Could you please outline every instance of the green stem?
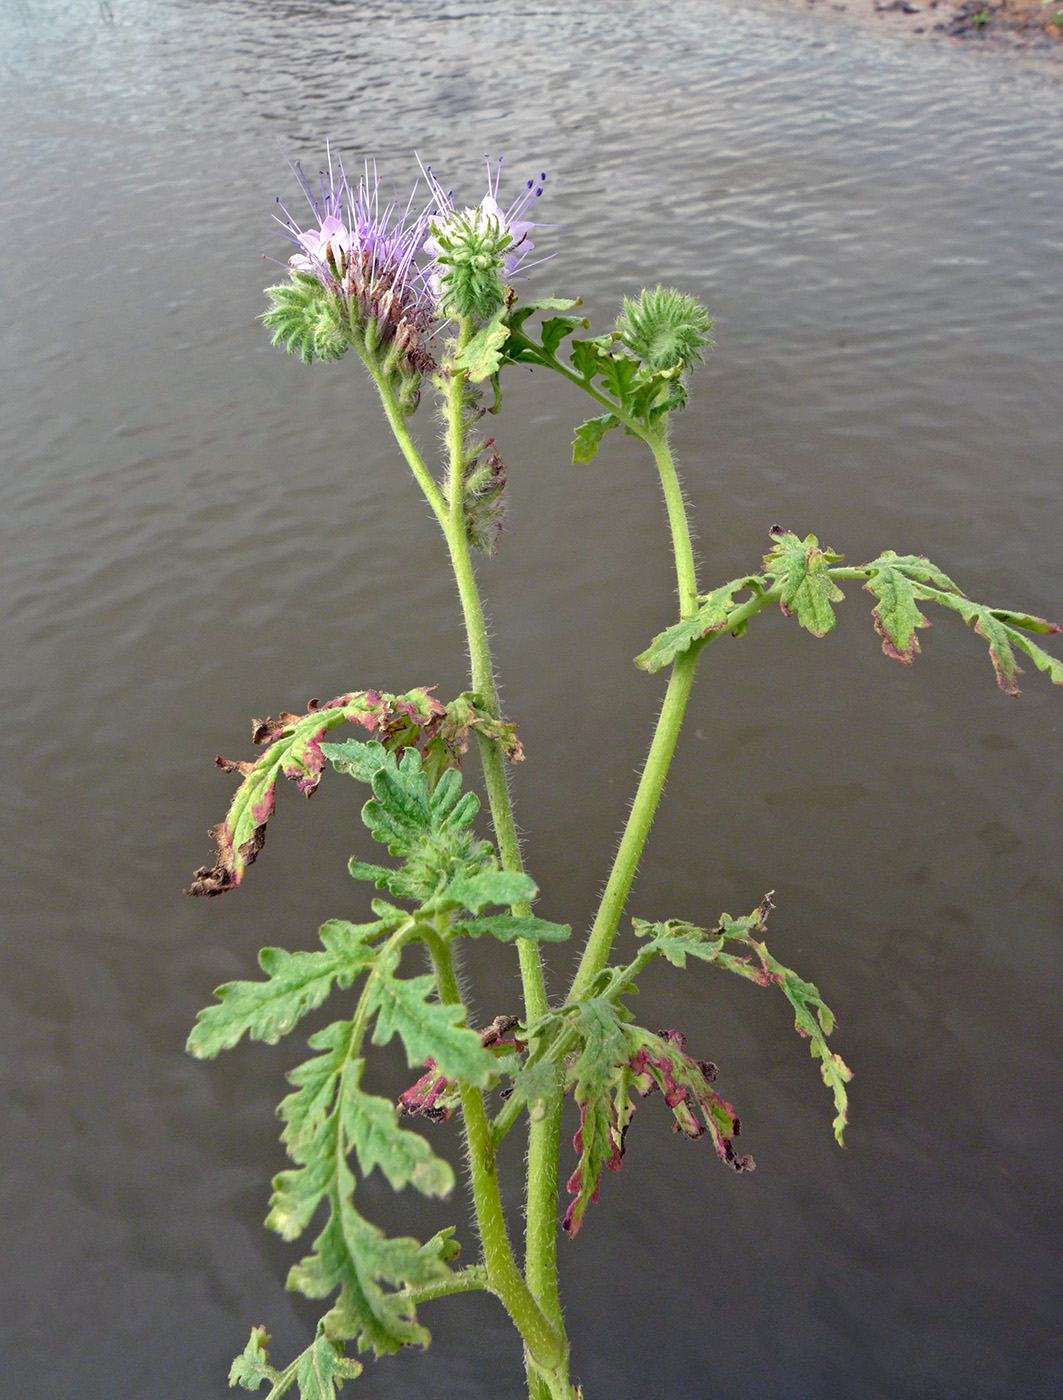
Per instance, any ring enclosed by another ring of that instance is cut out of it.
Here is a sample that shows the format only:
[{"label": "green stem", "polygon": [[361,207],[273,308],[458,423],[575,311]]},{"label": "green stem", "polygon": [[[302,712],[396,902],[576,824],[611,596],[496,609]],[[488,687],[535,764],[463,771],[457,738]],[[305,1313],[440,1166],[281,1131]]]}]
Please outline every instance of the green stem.
[{"label": "green stem", "polygon": [[[529,1125],[525,1268],[528,1288],[564,1341],[556,1258],[558,1165],[560,1138],[561,1093],[559,1087],[542,1118]],[[453,372],[449,386],[447,438],[450,459],[449,510],[445,531],[465,620],[470,656],[472,684],[486,710],[497,718],[499,707],[487,630],[468,545],[464,519],[464,489],[465,451],[463,421],[465,376]],[[508,871],[523,872],[523,864],[501,750],[492,740],[478,736],[486,788],[502,866]],[[539,948],[533,940],[517,939],[526,1020],[530,1022],[546,1014],[548,1002]],[[467,320],[460,326],[457,353],[467,344],[472,328]],[[530,915],[530,905],[514,905],[513,914]]]},{"label": "green stem", "polygon": [[[563,1363],[566,1349],[564,1340],[544,1314],[518,1269],[508,1238],[497,1177],[495,1155],[482,1092],[473,1085],[462,1084],[460,1090],[473,1195],[488,1281],[491,1290],[498,1296],[523,1337],[529,1353],[540,1366],[553,1371]],[[424,933],[432,957],[441,1001],[445,1004],[462,1004],[449,946],[437,933]]]},{"label": "green stem", "polygon": [[697,610],[698,585],[692,544],[684,499],[673,457],[667,441],[666,432],[664,428],[644,436],[654,455],[659,473],[667,510],[675,560],[681,617],[688,617]]},{"label": "green stem", "polygon": [[390,426],[399,446],[439,523],[446,529],[447,506],[442,493],[433,479],[407,427],[405,418],[386,379],[370,359],[365,358],[366,365],[375,382]]},{"label": "green stem", "polygon": [[[606,963],[662,795],[689,698],[700,648],[693,647],[676,659],[638,788],[590,934],[569,993],[569,1000],[580,998]],[[697,610],[698,588],[689,524],[676,468],[667,440],[665,427],[638,433],[651,448],[658,467],[667,510],[675,560],[681,616],[690,616]]]},{"label": "green stem", "polygon": [[692,686],[697,660],[697,652],[689,651],[676,658],[650,749],[629,816],[590,935],[569,994],[569,1000],[576,1000],[586,994],[590,984],[607,963],[612,944],[665,784]]},{"label": "green stem", "polygon": [[414,1306],[458,1293],[469,1291],[491,1291],[491,1285],[486,1268],[478,1264],[466,1268],[443,1279],[420,1285],[412,1285],[397,1292],[395,1297]]}]

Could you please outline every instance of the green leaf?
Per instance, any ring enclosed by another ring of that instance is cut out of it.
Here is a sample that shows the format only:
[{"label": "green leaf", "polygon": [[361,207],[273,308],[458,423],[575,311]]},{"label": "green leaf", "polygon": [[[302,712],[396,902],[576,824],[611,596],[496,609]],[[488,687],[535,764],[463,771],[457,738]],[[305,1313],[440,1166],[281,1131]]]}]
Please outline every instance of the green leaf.
[{"label": "green leaf", "polygon": [[1030,630],[1041,635],[1061,630],[1055,625],[1040,618],[1005,609],[994,609],[972,602],[962,595],[945,592],[917,583],[914,592],[921,599],[935,602],[959,612],[966,622],[973,625],[976,632],[988,641],[990,657],[1001,689],[1014,697],[1021,693],[1016,679],[1022,670],[1015,657],[1013,648],[1017,647],[1032,659],[1038,669],[1046,672],[1054,683],[1063,685],[1063,664],[1032,641],[1026,633]]},{"label": "green leaf", "polygon": [[325,743],[320,744],[322,752],[328,760],[332,762],[337,771],[351,776],[360,781],[370,783],[377,772],[383,767],[395,762],[394,758],[378,740],[365,743],[348,738],[343,744]]},{"label": "green leaf", "polygon": [[375,960],[376,950],[369,943],[385,929],[383,922],[360,926],[332,920],[321,928],[325,951],[289,953],[279,948],[264,948],[259,955],[259,964],[269,977],[265,982],[235,981],[220,986],[215,993],[220,1002],[201,1011],[187,1043],[188,1052],[199,1058],[211,1058],[236,1044],[245,1033],[252,1039],[274,1044],[306,1014],[322,1004],[335,984],[342,988],[349,987],[357,975]]},{"label": "green leaf", "polygon": [[265,1345],[270,1341],[270,1336],[265,1327],[259,1326],[253,1328],[248,1342],[243,1353],[234,1359],[228,1378],[230,1387],[238,1385],[247,1390],[258,1390],[264,1380],[274,1385],[280,1378],[280,1373],[268,1363],[268,1353]]},{"label": "green leaf", "polygon": [[416,1240],[408,1238],[389,1239],[357,1213],[350,1198],[354,1182],[348,1167],[340,1163],[329,1221],[313,1244],[313,1252],[290,1269],[286,1287],[311,1298],[325,1298],[339,1288],[339,1299],[321,1323],[325,1335],[338,1340],[357,1340],[360,1351],[370,1348],[378,1355],[392,1353],[409,1344],[428,1345],[429,1332],[417,1323],[413,1304],[385,1291],[382,1282],[400,1287],[447,1276],[448,1269],[440,1256],[426,1256]]},{"label": "green leaf", "polygon": [[379,1167],[395,1191],[411,1185],[426,1196],[446,1196],[452,1190],[455,1178],[450,1164],[435,1155],[426,1139],[399,1126],[397,1109],[393,1101],[366,1093],[359,1087],[365,1060],[357,1059],[348,1062],[342,1073],[339,1091],[340,1120],[346,1139],[355,1149],[363,1176],[367,1176],[375,1166]]},{"label": "green leaf", "polygon": [[780,604],[785,615],[789,616],[796,612],[799,623],[817,637],[823,637],[836,624],[832,604],[845,596],[829,574],[829,564],[841,562],[842,556],[820,548],[816,537],[810,534],[803,542],[795,534],[776,528],[770,532],[774,543],[772,550],[765,556],[765,572],[774,578],[781,589]]},{"label": "green leaf", "polygon": [[342,1343],[334,1342],[324,1336],[318,1336],[310,1347],[299,1358],[296,1377],[300,1392],[301,1400],[335,1400],[336,1391],[341,1388],[344,1380],[356,1378],[362,1373],[363,1367],[358,1361],[344,1357]]},{"label": "green leaf", "polygon": [[611,412],[585,421],[577,427],[573,443],[573,454],[572,459],[574,464],[583,464],[589,462],[596,454],[601,440],[607,431],[619,425],[619,419]]},{"label": "green leaf", "polygon": [[538,893],[534,880],[525,873],[486,868],[472,876],[454,879],[446,887],[439,901],[440,906],[469,910],[474,915],[489,906],[505,906],[532,902]]},{"label": "green leaf", "polygon": [[866,567],[872,572],[864,588],[879,600],[873,611],[876,630],[882,638],[882,647],[885,654],[910,665],[913,658],[920,650],[916,629],[930,626],[929,622],[916,605],[914,587],[910,573],[902,566],[909,561],[902,560],[891,551],[887,551]]},{"label": "green leaf", "polygon": [[635,659],[635,664],[648,672],[655,672],[672,663],[677,656],[689,650],[691,646],[709,634],[726,629],[730,614],[736,609],[735,594],[747,589],[759,594],[763,593],[762,581],[752,575],[730,581],[705,596],[696,613],[670,627],[653,639],[649,648]]},{"label": "green leaf", "polygon": [[468,371],[468,378],[473,383],[479,383],[497,373],[501,366],[503,348],[511,330],[506,322],[506,309],[503,305],[489,321],[476,332],[462,352],[455,357],[454,364],[455,368]]},{"label": "green leaf", "polygon": [[458,919],[452,926],[455,931],[474,937],[487,933],[505,942],[509,942],[519,937],[542,942],[558,942],[566,940],[571,934],[572,927],[529,916],[517,916],[502,914],[470,919]]},{"label": "green leaf", "polygon": [[400,955],[397,950],[383,956],[378,964],[376,976],[369,990],[369,1010],[378,1013],[372,1043],[386,1045],[397,1032],[401,1036],[411,1068],[431,1058],[447,1078],[460,1080],[482,1088],[488,1085],[497,1070],[495,1057],[483,1047],[477,1033],[464,1025],[464,1008],[459,1004],[445,1004],[428,998],[434,997],[434,982],[431,974],[404,980],[393,975]]}]

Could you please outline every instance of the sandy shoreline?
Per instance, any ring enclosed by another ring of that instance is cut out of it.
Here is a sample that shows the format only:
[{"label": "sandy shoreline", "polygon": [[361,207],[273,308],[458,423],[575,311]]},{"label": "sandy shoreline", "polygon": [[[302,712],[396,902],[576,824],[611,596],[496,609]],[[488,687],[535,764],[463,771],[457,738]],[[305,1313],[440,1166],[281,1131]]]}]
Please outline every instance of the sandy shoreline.
[{"label": "sandy shoreline", "polygon": [[781,0],[786,8],[799,8],[823,18],[832,18],[867,27],[920,36],[933,37],[968,46],[1018,52],[1037,62],[1046,62],[1063,70],[1063,0],[967,0]]}]

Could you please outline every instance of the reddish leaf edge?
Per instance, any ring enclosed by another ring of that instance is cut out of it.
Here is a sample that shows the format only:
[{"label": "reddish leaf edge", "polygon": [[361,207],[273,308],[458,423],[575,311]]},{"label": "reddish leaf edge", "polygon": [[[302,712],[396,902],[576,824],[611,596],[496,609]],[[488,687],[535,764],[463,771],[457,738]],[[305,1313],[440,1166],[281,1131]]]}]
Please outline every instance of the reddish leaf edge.
[{"label": "reddish leaf edge", "polygon": [[492,717],[480,706],[477,695],[464,694],[444,707],[433,695],[434,687],[422,687],[398,696],[373,690],[346,693],[323,704],[313,698],[302,715],[282,711],[277,719],[253,719],[252,742],[267,749],[256,761],[232,760],[217,756],[214,763],[226,773],[238,772],[243,778],[225,818],[208,832],[217,847],[214,865],[198,867],[185,893],[194,897],[214,897],[237,887],[265,844],[266,829],[274,809],[278,776],[292,780],[303,795],[309,798],[319,786],[327,761],[319,744],[331,730],[343,722],[358,723],[395,755],[414,747],[440,771],[459,767],[475,730],[496,741],[511,762],[521,761],[524,753],[515,726]]}]

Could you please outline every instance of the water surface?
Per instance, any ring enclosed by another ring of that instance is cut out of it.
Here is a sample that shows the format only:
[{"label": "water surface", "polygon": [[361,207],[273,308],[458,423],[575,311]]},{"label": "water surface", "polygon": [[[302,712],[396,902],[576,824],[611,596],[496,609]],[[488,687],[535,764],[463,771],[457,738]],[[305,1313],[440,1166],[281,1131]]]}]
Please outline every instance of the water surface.
[{"label": "water surface", "polygon": [[[479,192],[482,151],[503,152],[513,181],[548,169],[541,291],[581,294],[600,326],[644,280],[690,287],[713,309],[718,344],[676,431],[707,587],[756,567],[772,524],[814,533],[857,563],[886,547],[928,554],[979,599],[1061,615],[1060,511],[1061,91],[1009,62],[716,3],[247,3],[23,0],[0,7],[0,165],[8,195],[0,511],[5,715],[0,844],[7,886],[2,1003],[6,1219],[0,1362],[12,1391],[35,1400],[175,1400],[225,1394],[225,1370],[253,1323],[267,1323],[281,1357],[305,1345],[314,1314],[282,1289],[294,1251],[261,1230],[270,1175],[283,1165],[272,1111],[300,1045],[244,1048],[206,1067],[183,1056],[186,1028],[219,981],[252,974],[260,945],[310,946],[321,919],[364,912],[344,863],[361,841],[357,791],[329,781],[309,806],[285,791],[268,849],[239,894],[197,903],[179,894],[232,790],[210,760],[249,753],[247,718],[364,686],[464,688],[462,641],[440,542],[353,366],[305,368],[271,350],[258,326],[273,197],[294,192],[274,142],[315,168],[328,136],[352,161],[373,153],[405,189],[417,152],[470,200]],[[839,1017],[838,1048],[857,1072],[848,1149],[833,1146],[829,1103],[783,1006],[748,985],[661,969],[646,981],[639,1013],[717,1061],[759,1171],[733,1179],[648,1103],[578,1242],[561,1244],[576,1373],[592,1396],[786,1400],[1049,1400],[1063,1386],[1062,1275],[1060,695],[1032,674],[1018,703],[996,691],[981,640],[938,618],[912,671],[884,659],[855,586],[834,635],[817,643],[775,614],[709,650],[633,913],[709,921],[776,890],[771,947],[820,986]],[[568,440],[583,409],[563,386],[515,378],[498,438],[512,470],[512,529],[483,570],[506,698],[530,754],[513,785],[544,916],[586,923],[663,688],[629,663],[673,614],[663,521],[652,471],[631,440],[609,441],[592,467],[568,466]],[[425,1310],[433,1351],[384,1361],[353,1387],[384,1397],[519,1397],[522,1378],[509,1327],[491,1300],[467,1297]],[[390,1230],[468,1223],[368,1181],[366,1210]],[[513,972],[499,950],[474,950],[484,1019],[518,1004]],[[402,1088],[402,1062],[382,1056],[379,1086]],[[552,953],[558,987],[573,954]]]}]

